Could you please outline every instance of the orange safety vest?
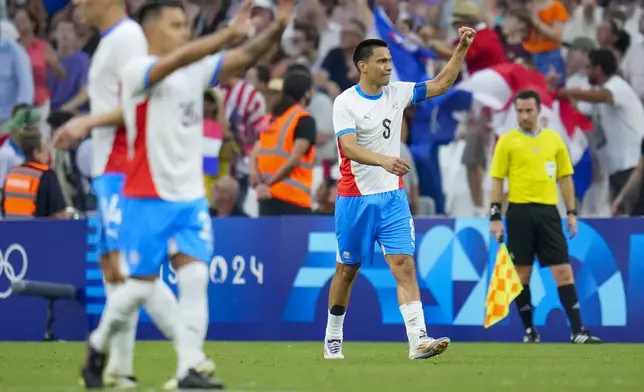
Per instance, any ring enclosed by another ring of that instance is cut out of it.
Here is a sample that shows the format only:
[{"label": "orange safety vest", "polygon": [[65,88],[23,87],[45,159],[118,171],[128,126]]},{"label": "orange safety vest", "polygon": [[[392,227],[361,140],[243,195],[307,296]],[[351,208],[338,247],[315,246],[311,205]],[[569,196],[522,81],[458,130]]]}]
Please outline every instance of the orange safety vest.
[{"label": "orange safety vest", "polygon": [[[301,105],[293,105],[278,117],[273,119],[261,133],[259,139],[258,168],[259,174],[263,177],[274,175],[288,160],[293,150],[294,140],[294,132],[300,118],[311,115]],[[315,157],[315,148],[312,144],[309,151],[302,158],[299,165],[291,172],[287,178],[271,186],[270,193],[272,197],[286,202],[304,207],[311,208],[312,204],[311,194],[313,179],[313,172]]]},{"label": "orange safety vest", "polygon": [[48,166],[33,162],[29,162],[24,165],[13,168],[6,177],[4,187],[4,200],[2,201],[5,218],[10,219],[21,219],[30,218],[34,216],[36,209],[36,200],[41,178],[44,172],[50,169]]}]

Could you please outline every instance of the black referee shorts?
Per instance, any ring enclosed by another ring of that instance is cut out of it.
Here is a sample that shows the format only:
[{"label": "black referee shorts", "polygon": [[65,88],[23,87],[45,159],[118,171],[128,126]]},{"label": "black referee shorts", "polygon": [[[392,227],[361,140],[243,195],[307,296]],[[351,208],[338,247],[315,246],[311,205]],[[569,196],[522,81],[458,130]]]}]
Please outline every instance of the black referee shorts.
[{"label": "black referee shorts", "polygon": [[519,266],[531,266],[537,256],[541,265],[545,267],[570,263],[567,244],[562,227],[561,218],[556,206],[539,204],[518,204],[510,203],[506,214],[507,236],[507,246],[515,264]]}]

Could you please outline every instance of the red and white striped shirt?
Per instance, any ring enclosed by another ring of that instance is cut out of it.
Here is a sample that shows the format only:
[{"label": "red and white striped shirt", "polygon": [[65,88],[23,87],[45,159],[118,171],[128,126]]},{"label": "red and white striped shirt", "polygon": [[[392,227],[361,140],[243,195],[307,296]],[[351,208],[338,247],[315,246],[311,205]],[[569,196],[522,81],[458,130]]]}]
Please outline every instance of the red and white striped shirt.
[{"label": "red and white striped shirt", "polygon": [[241,79],[231,85],[221,85],[220,87],[224,93],[226,117],[229,121],[233,133],[244,154],[248,155],[252,149],[257,138],[262,129],[263,119],[266,113],[266,104],[264,96],[251,84]]}]

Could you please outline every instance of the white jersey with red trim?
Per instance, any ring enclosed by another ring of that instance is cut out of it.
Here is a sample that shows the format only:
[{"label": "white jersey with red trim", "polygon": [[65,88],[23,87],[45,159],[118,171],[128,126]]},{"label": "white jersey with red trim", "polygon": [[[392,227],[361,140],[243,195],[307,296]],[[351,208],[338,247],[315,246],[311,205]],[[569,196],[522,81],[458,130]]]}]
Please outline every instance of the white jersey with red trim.
[{"label": "white jersey with red trim", "polygon": [[[415,83],[403,82],[393,82],[383,88],[382,92],[375,96],[366,95],[357,85],[346,90],[335,99],[333,110],[333,122],[337,140],[344,134],[351,132],[357,132],[357,143],[368,150],[380,154],[389,156],[400,157],[401,141],[401,129],[404,111],[406,107],[413,103],[415,91]],[[387,192],[403,188],[402,178],[388,172],[382,167],[361,164],[346,158],[338,140],[340,176],[338,180],[337,192],[338,196],[359,196]]]},{"label": "white jersey with red trim", "polygon": [[[129,18],[125,18],[101,34],[101,39],[91,61],[88,78],[88,92],[91,110],[91,114],[100,114],[112,111],[119,107],[119,77],[124,67],[130,59],[147,54],[147,41],[140,25]],[[97,176],[110,172],[123,173],[126,162],[126,149],[125,130],[121,127],[103,127],[92,130],[92,146],[93,152],[92,175]]]},{"label": "white jersey with red trim", "polygon": [[126,66],[122,76],[122,100],[127,133],[128,156],[130,160],[127,168],[124,195],[128,197],[141,198],[155,198],[175,202],[196,200],[205,196],[203,169],[203,94],[206,89],[214,87],[217,82],[224,55],[214,55],[177,70],[155,85],[150,85],[149,73],[158,58],[151,56],[145,56],[134,59]]}]

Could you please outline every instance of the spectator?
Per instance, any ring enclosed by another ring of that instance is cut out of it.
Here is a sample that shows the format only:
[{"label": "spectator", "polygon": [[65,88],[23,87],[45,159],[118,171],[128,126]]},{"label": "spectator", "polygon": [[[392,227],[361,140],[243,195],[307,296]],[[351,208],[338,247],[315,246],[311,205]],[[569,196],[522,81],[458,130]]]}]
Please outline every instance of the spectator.
[{"label": "spectator", "polygon": [[609,7],[615,8],[624,16],[623,29],[630,37],[630,42],[634,44],[639,44],[643,42],[644,38],[640,33],[639,22],[643,13],[641,0],[614,0]]},{"label": "spectator", "polygon": [[[366,33],[366,28],[363,23],[356,19],[353,19],[342,28],[340,47],[330,50],[322,64],[322,81],[316,81],[317,85],[324,87],[327,92],[333,99],[341,92],[357,83],[359,75],[352,61],[353,52],[356,46],[365,39]],[[333,82],[337,87],[328,87],[324,85],[329,81]]]},{"label": "spectator", "polygon": [[519,62],[524,64],[529,63],[528,58],[532,55],[523,47],[523,43],[527,37],[528,29],[528,25],[520,16],[520,14],[517,9],[512,9],[506,12],[501,29],[502,33],[502,40],[506,59],[511,62]]},{"label": "spectator", "polygon": [[610,19],[602,21],[598,27],[597,32],[597,41],[600,49],[604,49],[611,50],[616,59],[619,64],[622,57],[626,51],[630,44],[630,38],[628,34],[619,28],[617,20]]},{"label": "spectator", "polygon": [[[66,205],[70,205],[83,212],[87,211],[88,202],[89,178],[84,177],[77,164],[78,146],[69,150],[56,150],[53,152],[52,167],[57,176]],[[51,128],[56,130],[75,116],[69,112],[58,111],[52,113],[47,120]]]},{"label": "spectator", "polygon": [[87,90],[87,82],[89,66],[89,58],[87,54],[79,50],[79,44],[75,29],[73,22],[63,20],[57,24],[54,34],[56,42],[56,51],[60,61],[64,68],[67,76],[64,80],[60,80],[55,77],[50,68],[48,71],[47,80],[47,84],[51,94],[51,105],[52,111],[64,111],[73,113],[77,113],[87,108],[88,95]]},{"label": "spectator", "polygon": [[[310,102],[306,108],[311,114],[315,121],[316,127],[316,139],[315,143],[316,149],[316,162],[323,165],[323,177],[327,178],[330,174],[331,167],[337,162],[337,148],[332,120],[333,116],[333,100],[323,91],[319,89],[314,89],[311,94]],[[309,70],[306,66],[299,64],[295,64],[288,69],[288,73],[299,71],[310,75]]]},{"label": "spectator", "polygon": [[565,42],[571,42],[578,38],[588,38],[597,43],[596,31],[603,18],[603,9],[597,5],[596,0],[582,0],[581,4],[577,5],[571,13],[571,19],[565,24],[563,37]]},{"label": "spectator", "polygon": [[335,211],[335,202],[337,194],[337,181],[332,178],[327,178],[320,185],[316,191],[315,197],[318,207],[315,211],[315,214],[322,215],[334,215]]},{"label": "spectator", "polygon": [[3,130],[5,122],[11,119],[12,115],[12,110],[19,105],[29,105],[33,104],[34,92],[33,77],[28,55],[21,45],[9,39],[0,36],[0,73],[0,135],[4,133]]},{"label": "spectator", "polygon": [[315,74],[319,71],[326,56],[331,50],[340,46],[342,26],[331,19],[332,15],[337,4],[337,0],[307,0],[303,6],[303,13],[302,17],[297,19],[309,22],[315,27],[318,34],[317,54],[315,62],[310,70]]},{"label": "spectator", "polygon": [[236,76],[222,82],[220,87],[224,95],[225,111],[225,117],[229,124],[230,130],[240,150],[240,153],[231,171],[232,175],[237,178],[240,183],[240,206],[245,200],[248,188],[248,160],[258,136],[262,129],[264,117],[266,113],[266,102],[261,93],[250,83]]},{"label": "spectator", "polygon": [[[617,62],[611,50],[601,49],[590,53],[589,57],[588,78],[591,86],[601,86],[602,89],[581,90],[571,89],[563,89],[558,92],[559,97],[595,103],[597,107],[595,113],[597,117],[595,123],[598,140],[596,144],[601,162],[609,174],[609,180],[611,204],[621,192],[638,162],[640,155],[640,148],[644,133],[644,107],[632,87],[617,74]],[[621,212],[630,213],[632,204],[628,201],[624,201]]]},{"label": "spectator", "polygon": [[524,44],[525,49],[531,53],[533,62],[536,68],[544,75],[548,75],[552,67],[561,77],[558,82],[558,87],[565,85],[565,65],[561,53],[561,43],[563,39],[563,34],[564,24],[568,21],[569,16],[564,6],[561,2],[554,0],[530,0],[527,2],[528,10],[532,15],[531,20],[532,30],[527,41]]},{"label": "spectator", "polygon": [[[585,37],[581,37],[575,39],[571,44],[568,50],[566,58],[566,87],[573,89],[582,89],[586,90],[591,88],[586,71],[589,64],[588,54],[595,49],[595,43],[590,39]],[[592,116],[593,104],[588,102],[577,102],[577,109],[588,116]]]},{"label": "spectator", "polygon": [[223,176],[217,180],[213,186],[211,193],[213,198],[214,206],[210,208],[210,215],[213,217],[223,218],[224,217],[248,217],[240,207],[237,202],[239,194],[239,186],[236,180],[230,176]]},{"label": "spectator", "polygon": [[[622,63],[622,70],[625,78],[632,86],[640,98],[644,103],[644,42],[635,42],[626,53]],[[641,33],[644,34],[644,14],[643,12],[639,22],[639,28]]]},{"label": "spectator", "polygon": [[286,75],[280,99],[271,111],[271,117],[265,131],[260,134],[260,138],[254,149],[250,167],[251,183],[255,188],[259,202],[260,216],[289,215],[303,215],[311,213],[312,201],[313,165],[315,158],[315,147],[316,134],[315,121],[304,108],[310,101],[312,82],[310,74],[299,71],[294,71]]},{"label": "spectator", "polygon": [[72,19],[75,25],[75,30],[81,51],[85,53],[90,57],[92,57],[97,48],[100,41],[100,33],[91,26],[85,23],[79,8],[74,8],[72,11]]},{"label": "spectator", "polygon": [[201,3],[201,10],[194,19],[193,29],[193,33],[195,37],[205,36],[214,32],[219,28],[226,19],[226,14],[230,5],[230,0],[206,0]]},{"label": "spectator", "polygon": [[[457,30],[464,25],[475,29],[477,33],[477,37],[470,47],[466,56],[465,63],[467,74],[471,74],[480,70],[502,63],[506,61],[504,49],[497,34],[486,24],[481,21],[479,8],[475,2],[469,0],[455,3],[451,21],[453,28]],[[432,48],[444,58],[448,59],[452,56],[453,48],[458,44],[458,40],[455,40],[451,48],[437,41],[432,42]]]},{"label": "spectator", "polygon": [[2,192],[2,214],[7,219],[22,219],[34,217],[68,218],[67,207],[56,174],[46,165],[51,159],[51,152],[48,148],[44,136],[34,127],[26,127],[19,130],[20,147],[24,153],[26,161],[23,165],[13,168],[7,175]]},{"label": "spectator", "polygon": [[[66,77],[66,72],[59,60],[50,44],[36,36],[39,27],[38,21],[34,15],[25,8],[18,8],[14,16],[14,22],[20,34],[19,42],[25,49],[30,59],[33,76],[34,92],[34,104],[38,109],[42,123],[40,129],[49,129],[44,126],[50,110],[50,94],[47,84],[47,73],[49,68],[55,77],[62,80]],[[48,131],[43,132],[47,138],[50,136]]]},{"label": "spectator", "polygon": [[291,58],[293,59],[293,63],[306,65],[309,70],[317,60],[317,52],[320,38],[315,26],[306,22],[296,21],[294,25],[294,33],[292,39],[293,54],[291,52]]},{"label": "spectator", "polygon": [[258,65],[258,66],[251,68],[247,71],[245,76],[245,80],[253,85],[265,98],[268,91],[268,84],[270,80],[270,72],[269,68],[263,65]]},{"label": "spectator", "polygon": [[0,143],[0,188],[4,183],[5,177],[14,167],[22,164],[25,159],[25,155],[20,146],[20,138],[19,131],[25,127],[37,125],[40,121],[39,113],[33,107],[26,105],[19,105],[12,111],[12,119],[7,128],[9,132],[9,137],[2,143]]},{"label": "spectator", "polygon": [[251,16],[253,24],[255,28],[256,32],[261,32],[274,20],[276,8],[271,0],[252,0],[254,5],[251,11]]}]

